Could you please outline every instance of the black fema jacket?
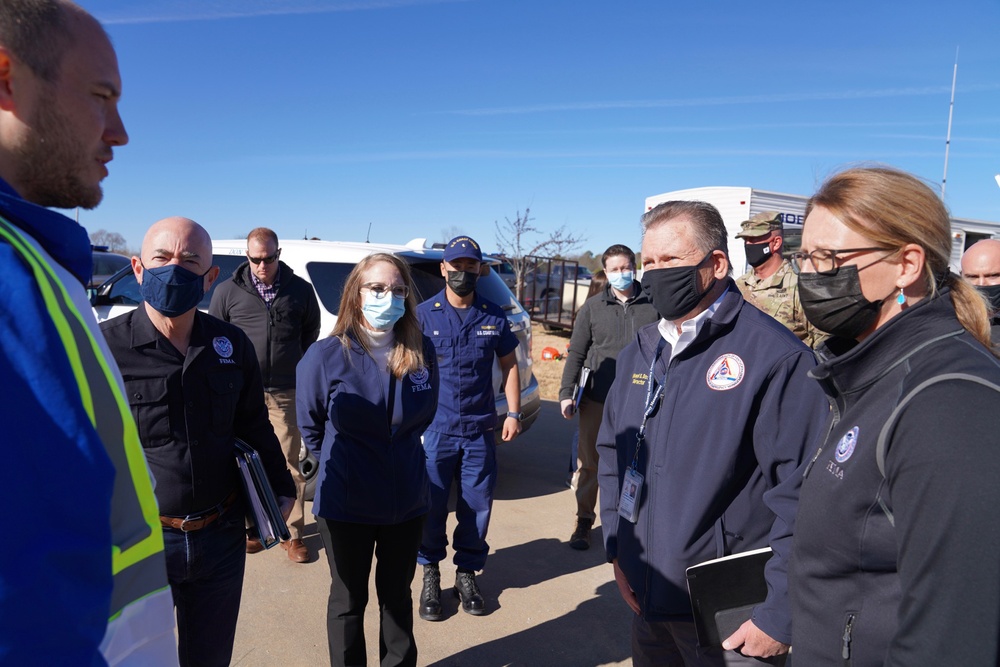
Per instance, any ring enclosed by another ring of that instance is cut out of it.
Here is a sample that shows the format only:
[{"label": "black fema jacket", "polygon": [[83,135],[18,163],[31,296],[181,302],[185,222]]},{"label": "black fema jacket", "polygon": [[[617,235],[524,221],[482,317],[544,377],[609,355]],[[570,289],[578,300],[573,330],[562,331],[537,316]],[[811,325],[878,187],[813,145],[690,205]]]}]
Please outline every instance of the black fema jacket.
[{"label": "black fema jacket", "polygon": [[[818,351],[823,356],[838,352],[811,371],[828,394],[833,409],[825,441],[806,468],[797,518],[790,578],[795,662],[811,666],[882,666],[997,665],[1000,658],[1000,483],[1000,362],[959,324],[947,289],[938,296],[916,303],[858,344],[834,338]],[[876,460],[880,437],[883,441],[883,475]]]},{"label": "black fema jacket", "polygon": [[646,325],[618,357],[616,378],[609,394],[598,439],[601,520],[608,559],[617,559],[648,621],[691,620],[691,609],[684,569],[710,559],[770,546],[774,552],[765,569],[769,593],[765,602],[755,608],[751,619],[765,634],[786,644],[791,642],[791,616],[787,596],[787,564],[805,454],[818,440],[829,409],[821,391],[806,374],[815,364],[815,354],[780,323],[746,302],[731,281],[714,315],[705,322],[694,341],[669,363],[670,347],[666,342],[653,370],[658,383],[667,375],[663,399],[647,421],[645,442],[638,452],[638,471],[644,476],[636,525],[618,516],[617,509],[623,476],[634,455],[648,389],[650,366],[662,337],[656,324]]},{"label": "black fema jacket", "polygon": [[573,398],[574,389],[583,367],[591,368],[592,374],[584,393],[591,400],[603,403],[615,377],[615,361],[621,350],[635,338],[636,331],[642,326],[655,322],[660,318],[638,282],[633,282],[633,296],[625,302],[620,301],[612,294],[610,284],[603,293],[588,298],[578,312],[575,319],[559,393],[560,400]]},{"label": "black fema jacket", "polygon": [[308,347],[318,339],[321,315],[317,299],[311,284],[299,277],[283,262],[279,262],[278,291],[269,309],[264,302],[252,281],[248,262],[244,262],[237,267],[231,278],[218,285],[212,297],[209,311],[211,315],[239,326],[247,334],[254,346],[260,366],[265,392],[295,388],[295,368]]}]

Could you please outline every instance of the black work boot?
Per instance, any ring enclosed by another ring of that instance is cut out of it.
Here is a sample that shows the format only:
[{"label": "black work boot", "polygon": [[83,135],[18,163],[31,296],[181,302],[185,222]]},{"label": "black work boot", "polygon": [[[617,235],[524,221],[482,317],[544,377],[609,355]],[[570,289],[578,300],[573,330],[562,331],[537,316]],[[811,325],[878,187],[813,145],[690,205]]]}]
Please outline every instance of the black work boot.
[{"label": "black work boot", "polygon": [[485,612],[485,603],[477,585],[474,572],[459,570],[456,574],[455,590],[456,594],[461,600],[462,608],[465,612],[474,615],[483,615]]},{"label": "black work boot", "polygon": [[578,518],[576,527],[571,536],[569,544],[573,549],[580,550],[587,550],[590,546],[590,534],[594,519]]},{"label": "black work boot", "polygon": [[423,586],[419,601],[419,618],[430,621],[438,621],[442,619],[442,608],[440,600],[441,591],[440,586],[440,573],[438,565],[436,563],[424,565]]}]

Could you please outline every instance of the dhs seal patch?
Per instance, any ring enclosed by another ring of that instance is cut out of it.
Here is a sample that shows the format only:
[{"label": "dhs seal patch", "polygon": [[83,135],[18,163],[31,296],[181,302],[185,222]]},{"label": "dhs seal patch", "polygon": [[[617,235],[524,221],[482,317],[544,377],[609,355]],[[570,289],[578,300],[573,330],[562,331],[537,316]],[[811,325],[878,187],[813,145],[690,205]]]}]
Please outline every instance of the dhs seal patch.
[{"label": "dhs seal patch", "polygon": [[429,372],[427,368],[423,367],[408,375],[411,382],[416,385],[423,385],[429,380]]},{"label": "dhs seal patch", "polygon": [[220,357],[227,358],[232,356],[234,349],[230,340],[226,337],[217,337],[213,339],[213,348]]},{"label": "dhs seal patch", "polygon": [[741,358],[734,354],[724,354],[712,363],[706,375],[706,381],[709,388],[718,391],[723,391],[735,388],[742,382],[745,372],[745,365]]},{"label": "dhs seal patch", "polygon": [[843,463],[851,457],[856,447],[860,427],[856,426],[841,437],[837,444],[835,452],[835,458],[838,463]]}]

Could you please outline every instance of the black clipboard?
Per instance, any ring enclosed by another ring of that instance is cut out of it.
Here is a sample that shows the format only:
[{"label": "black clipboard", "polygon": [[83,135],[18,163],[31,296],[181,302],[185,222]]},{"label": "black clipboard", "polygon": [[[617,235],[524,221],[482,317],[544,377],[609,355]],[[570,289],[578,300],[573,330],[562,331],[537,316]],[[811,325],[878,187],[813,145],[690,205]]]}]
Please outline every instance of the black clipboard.
[{"label": "black clipboard", "polygon": [[699,645],[703,647],[718,647],[747,620],[751,618],[753,608],[767,598],[767,585],[764,575],[765,566],[773,554],[770,546],[704,562],[686,569],[686,577]]}]

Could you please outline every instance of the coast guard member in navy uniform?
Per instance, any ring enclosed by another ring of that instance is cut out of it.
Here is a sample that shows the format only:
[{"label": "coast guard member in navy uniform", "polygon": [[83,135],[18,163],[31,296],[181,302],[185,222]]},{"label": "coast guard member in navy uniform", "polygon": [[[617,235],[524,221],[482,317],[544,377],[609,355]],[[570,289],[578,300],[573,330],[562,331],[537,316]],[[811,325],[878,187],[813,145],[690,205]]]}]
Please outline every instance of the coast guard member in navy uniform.
[{"label": "coast guard member in navy uniform", "polygon": [[480,273],[482,254],[477,242],[465,235],[450,240],[444,253],[441,269],[447,288],[418,306],[418,316],[424,334],[433,340],[440,368],[439,406],[435,418],[423,436],[431,491],[431,506],[425,522],[418,562],[425,567],[419,614],[424,620],[441,621],[439,561],[445,558],[448,542],[446,533],[447,507],[452,481],[458,480],[456,516],[458,523],[453,537],[454,561],[457,567],[455,589],[465,612],[478,616],[485,612],[484,601],[476,583],[475,572],[483,569],[489,548],[486,539],[496,478],[495,440],[496,412],[493,373],[494,358],[498,358],[502,374],[502,386],[510,409],[502,426],[502,440],[510,441],[520,433],[520,382],[515,352],[518,342],[501,307],[475,294],[475,285]]}]

